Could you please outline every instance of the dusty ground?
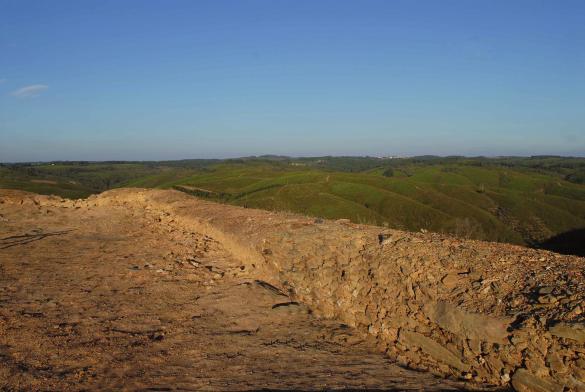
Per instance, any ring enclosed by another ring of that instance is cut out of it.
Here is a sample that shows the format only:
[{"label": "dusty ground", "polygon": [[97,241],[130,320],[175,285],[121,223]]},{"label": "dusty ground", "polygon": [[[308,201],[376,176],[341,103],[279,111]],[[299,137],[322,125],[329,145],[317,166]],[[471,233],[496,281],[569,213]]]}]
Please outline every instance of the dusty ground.
[{"label": "dusty ground", "polygon": [[461,388],[462,384],[437,378],[429,374],[404,369],[393,363],[376,348],[375,343],[352,328],[334,321],[317,318],[309,309],[263,281],[215,239],[160,218],[146,208],[117,204],[64,201],[2,190],[0,194],[0,391],[51,390],[136,390],[165,391],[169,390],[350,389],[406,390],[411,389],[440,390]]}]

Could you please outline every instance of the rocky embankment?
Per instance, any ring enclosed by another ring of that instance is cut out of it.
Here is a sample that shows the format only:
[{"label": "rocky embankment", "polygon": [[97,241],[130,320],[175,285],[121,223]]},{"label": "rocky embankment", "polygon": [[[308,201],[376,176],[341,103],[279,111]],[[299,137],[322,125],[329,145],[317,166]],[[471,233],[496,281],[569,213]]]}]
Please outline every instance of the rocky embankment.
[{"label": "rocky embankment", "polygon": [[258,271],[245,265],[219,241],[147,204],[136,201],[120,202],[104,197],[71,201],[15,191],[0,190],[0,391],[228,391],[289,390],[293,391],[354,390],[400,391],[493,390],[483,385],[471,385],[400,367],[376,349],[375,339],[337,321],[318,317],[306,306],[295,301],[282,291],[259,278]]},{"label": "rocky embankment", "polygon": [[254,268],[324,317],[334,318],[375,336],[380,349],[406,366],[448,376],[501,385],[511,384],[518,390],[585,390],[585,294],[584,259],[508,245],[462,240],[430,233],[415,234],[352,224],[346,221],[335,222],[226,206],[191,199],[178,193],[145,190],[139,197],[131,190],[106,193],[107,197],[120,202],[134,202],[137,197],[145,204],[160,211],[161,217],[182,220],[185,225],[195,224],[224,239],[234,251],[247,259],[249,268]]},{"label": "rocky embankment", "polygon": [[375,337],[379,349],[406,367],[428,371],[438,375],[503,386],[511,385],[518,391],[585,391],[585,259],[503,244],[461,240],[433,233],[410,233],[354,224],[344,220],[334,222],[294,215],[239,208],[198,200],[175,191],[139,190],[116,190],[88,199],[97,205],[139,206],[150,211],[161,222],[168,222],[211,235],[245,264],[241,267],[287,292],[294,300],[308,305],[313,312],[325,318],[335,319]]}]

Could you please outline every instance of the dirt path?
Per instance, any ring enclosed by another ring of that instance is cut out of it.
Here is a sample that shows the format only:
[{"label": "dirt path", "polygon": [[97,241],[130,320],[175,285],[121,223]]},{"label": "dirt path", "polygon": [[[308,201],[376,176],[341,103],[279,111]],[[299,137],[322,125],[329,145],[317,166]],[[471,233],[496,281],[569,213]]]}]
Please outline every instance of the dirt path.
[{"label": "dirt path", "polygon": [[400,368],[383,357],[369,340],[364,340],[353,329],[336,322],[318,319],[303,305],[292,302],[288,296],[253,276],[214,239],[195,232],[187,232],[170,222],[161,222],[146,209],[117,206],[93,205],[89,202],[67,203],[37,203],[32,197],[3,193],[0,205],[0,390],[143,390],[147,391],[293,389],[314,390],[346,388],[351,389],[404,390],[413,389],[436,390],[455,389],[459,384]]}]

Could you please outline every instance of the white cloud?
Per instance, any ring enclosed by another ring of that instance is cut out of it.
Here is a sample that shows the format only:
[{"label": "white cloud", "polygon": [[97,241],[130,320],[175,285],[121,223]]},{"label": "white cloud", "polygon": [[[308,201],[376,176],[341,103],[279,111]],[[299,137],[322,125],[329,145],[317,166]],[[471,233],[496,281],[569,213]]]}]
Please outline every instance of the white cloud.
[{"label": "white cloud", "polygon": [[39,95],[44,91],[48,89],[48,85],[38,84],[34,84],[36,85],[32,85],[26,86],[12,92],[11,95],[20,98],[35,97]]}]

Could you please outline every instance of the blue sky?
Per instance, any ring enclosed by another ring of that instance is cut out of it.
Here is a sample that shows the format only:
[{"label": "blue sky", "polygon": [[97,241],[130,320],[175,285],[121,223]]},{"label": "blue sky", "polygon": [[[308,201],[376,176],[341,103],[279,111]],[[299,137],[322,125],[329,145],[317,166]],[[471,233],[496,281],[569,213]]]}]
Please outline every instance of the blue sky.
[{"label": "blue sky", "polygon": [[308,155],[414,155],[418,154],[515,155],[550,154],[585,156],[585,1],[463,1],[277,0],[210,1],[115,0],[54,1],[0,0],[0,161],[56,160],[167,159],[243,156],[265,154]]}]

